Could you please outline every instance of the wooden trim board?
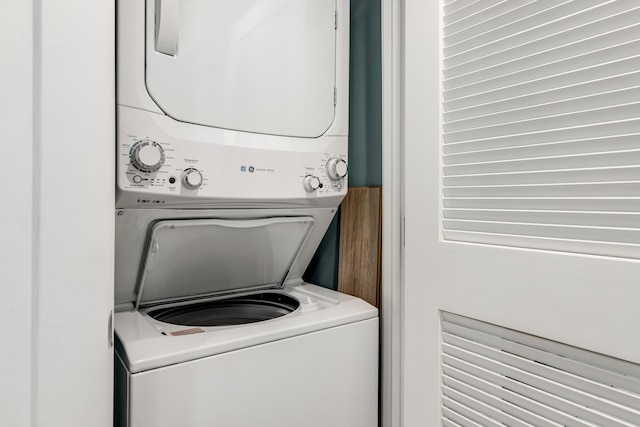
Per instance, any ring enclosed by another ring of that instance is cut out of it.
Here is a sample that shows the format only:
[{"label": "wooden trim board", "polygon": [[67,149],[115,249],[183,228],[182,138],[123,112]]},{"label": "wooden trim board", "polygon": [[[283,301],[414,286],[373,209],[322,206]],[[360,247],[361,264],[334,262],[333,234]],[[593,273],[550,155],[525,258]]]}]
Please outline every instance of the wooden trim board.
[{"label": "wooden trim board", "polygon": [[341,206],[338,281],[338,291],[356,296],[379,308],[380,292],[381,226],[381,199],[382,191],[381,187],[355,187],[350,189]]}]

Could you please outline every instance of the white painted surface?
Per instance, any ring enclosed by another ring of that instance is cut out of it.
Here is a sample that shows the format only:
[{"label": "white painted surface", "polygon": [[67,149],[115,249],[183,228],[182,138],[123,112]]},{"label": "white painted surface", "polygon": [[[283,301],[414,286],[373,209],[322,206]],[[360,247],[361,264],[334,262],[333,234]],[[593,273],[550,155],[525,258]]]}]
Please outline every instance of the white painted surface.
[{"label": "white painted surface", "polygon": [[440,131],[439,2],[406,1],[404,18],[404,99],[400,109],[403,113],[405,198],[404,205],[406,222],[405,271],[403,286],[402,426],[440,425],[440,341],[439,310],[444,310],[504,326],[634,362],[640,363],[640,342],[635,338],[640,317],[638,310],[640,263],[628,260],[448,242],[443,241],[440,232]]},{"label": "white painted surface", "polygon": [[2,353],[0,360],[0,377],[6,386],[0,388],[0,426],[25,426],[31,424],[32,386],[32,314],[32,253],[34,241],[32,221],[33,205],[32,194],[33,178],[32,116],[33,100],[33,2],[15,1],[3,6],[3,11],[0,15],[0,24],[3,34],[11,34],[0,39],[4,58],[0,70],[0,115],[1,119],[0,136],[3,152],[5,163],[2,209],[0,213],[3,229],[0,241],[0,281],[4,295],[0,300],[0,333],[3,338]]},{"label": "white painted surface", "polygon": [[401,83],[398,78],[400,70],[401,40],[401,3],[393,0],[382,0],[382,72],[383,76],[382,101],[383,114],[382,133],[382,152],[383,186],[382,221],[381,310],[381,423],[383,427],[399,427],[401,419],[401,312],[400,306],[401,296],[401,226],[402,222],[401,201],[401,184],[402,174],[400,164],[400,103]]},{"label": "white painted surface", "polygon": [[8,55],[2,66],[3,95],[0,107],[3,119],[2,137],[7,169],[2,217],[7,229],[2,241],[2,280],[5,293],[0,312],[4,346],[1,364],[4,389],[0,397],[0,426],[110,426],[112,409],[112,352],[109,345],[108,320],[113,301],[113,290],[114,68],[114,7],[110,1],[91,2],[75,1],[55,4],[37,1],[32,3],[14,2],[2,13],[2,28],[13,35],[4,39],[3,49]]}]

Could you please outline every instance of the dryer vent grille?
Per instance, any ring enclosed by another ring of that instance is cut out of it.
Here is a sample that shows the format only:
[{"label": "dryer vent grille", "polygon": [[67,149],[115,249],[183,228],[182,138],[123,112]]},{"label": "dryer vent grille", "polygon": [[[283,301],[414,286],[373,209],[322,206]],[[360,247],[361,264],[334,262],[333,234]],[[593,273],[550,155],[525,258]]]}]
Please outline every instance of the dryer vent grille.
[{"label": "dryer vent grille", "polygon": [[640,365],[453,314],[443,312],[442,327],[442,422],[443,426],[616,426],[640,426]]}]

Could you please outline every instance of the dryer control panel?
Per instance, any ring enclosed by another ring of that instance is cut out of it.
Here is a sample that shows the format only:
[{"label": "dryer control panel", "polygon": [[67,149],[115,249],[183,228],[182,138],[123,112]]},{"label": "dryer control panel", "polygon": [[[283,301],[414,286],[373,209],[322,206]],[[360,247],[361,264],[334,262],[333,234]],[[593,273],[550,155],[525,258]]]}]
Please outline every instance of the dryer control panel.
[{"label": "dryer control panel", "polygon": [[[346,193],[348,169],[346,151],[347,137],[328,137],[320,139],[286,138],[254,134],[241,134],[237,132],[217,129],[205,129],[210,133],[205,140],[179,140],[158,129],[143,128],[139,131],[129,131],[119,135],[117,155],[118,171],[118,207],[158,207],[162,205],[177,206],[181,205],[196,206],[239,203],[246,204],[255,201],[303,205],[328,205],[316,199],[328,198],[327,203],[337,205],[334,200],[337,196],[341,199]],[[138,114],[135,110],[127,113]]]}]

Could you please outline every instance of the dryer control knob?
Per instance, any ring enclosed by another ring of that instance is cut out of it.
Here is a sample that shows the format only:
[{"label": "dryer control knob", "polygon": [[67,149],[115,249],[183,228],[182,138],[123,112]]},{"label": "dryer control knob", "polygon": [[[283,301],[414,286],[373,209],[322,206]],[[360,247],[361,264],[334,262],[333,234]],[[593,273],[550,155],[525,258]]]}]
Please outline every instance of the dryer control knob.
[{"label": "dryer control knob", "polygon": [[303,182],[304,187],[307,192],[313,192],[320,188],[321,184],[321,183],[318,177],[312,175],[308,175],[304,177]]},{"label": "dryer control knob", "polygon": [[160,169],[164,163],[165,157],[163,148],[156,142],[149,140],[142,140],[137,142],[131,147],[129,155],[132,165],[141,171],[151,173],[149,172],[154,172]]},{"label": "dryer control knob", "polygon": [[336,181],[343,179],[347,174],[348,170],[347,165],[345,161],[339,158],[330,158],[326,165],[327,174],[331,180]]},{"label": "dryer control knob", "polygon": [[189,168],[184,171],[182,178],[182,184],[188,189],[194,190],[199,188],[202,184],[203,180],[203,176],[199,170],[193,168]]}]

